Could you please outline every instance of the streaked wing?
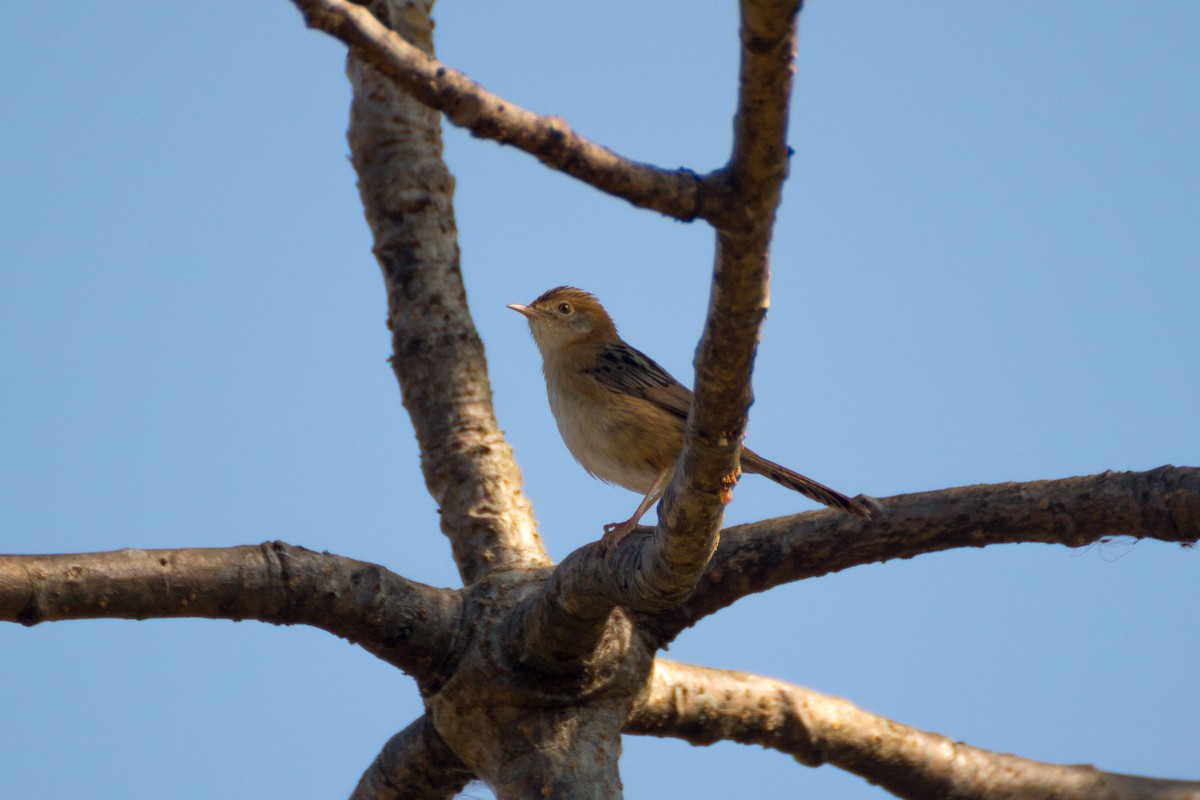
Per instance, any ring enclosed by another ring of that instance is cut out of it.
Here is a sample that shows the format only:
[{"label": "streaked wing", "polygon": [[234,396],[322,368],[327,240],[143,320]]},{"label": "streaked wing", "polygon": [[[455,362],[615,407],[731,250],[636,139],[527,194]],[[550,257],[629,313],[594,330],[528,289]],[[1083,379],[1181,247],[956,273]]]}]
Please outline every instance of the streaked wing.
[{"label": "streaked wing", "polygon": [[686,418],[692,402],[692,392],[676,380],[664,369],[646,355],[623,342],[619,342],[606,347],[600,352],[595,366],[587,370],[599,381],[615,391],[642,398],[681,418]]}]

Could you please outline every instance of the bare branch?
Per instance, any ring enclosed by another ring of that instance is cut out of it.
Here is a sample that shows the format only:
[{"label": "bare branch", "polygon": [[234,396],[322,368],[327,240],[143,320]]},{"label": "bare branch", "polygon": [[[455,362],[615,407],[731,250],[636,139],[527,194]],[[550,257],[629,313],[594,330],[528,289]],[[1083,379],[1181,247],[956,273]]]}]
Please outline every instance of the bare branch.
[{"label": "bare branch", "polygon": [[865,711],[846,701],[776,680],[743,673],[702,668],[659,659],[656,664],[647,698],[631,715],[624,729],[628,733],[679,738],[700,746],[725,740],[762,746],[790,754],[799,762],[810,767],[828,763],[857,774],[902,798],[1061,800],[1086,797],[1090,800],[1200,800],[1200,782],[1166,780],[1102,772],[1089,765],[1054,765],[976,748],[934,733],[917,730]]},{"label": "bare branch", "polygon": [[963,547],[1032,542],[1080,547],[1118,535],[1189,544],[1200,540],[1200,468],[1167,466],[1144,472],[1107,473],[1054,480],[970,486],[880,499],[874,520],[866,521],[828,511],[817,511],[740,526],[725,531],[711,565],[686,605],[645,622],[665,643],[702,618],[744,597],[783,584],[862,565]]},{"label": "bare branch", "polygon": [[768,297],[768,251],[787,158],[786,123],[795,49],[798,0],[783,2],[743,0],[741,81],[729,178],[733,192],[733,208],[746,210],[744,225],[718,230],[715,268],[705,329],[696,356],[695,396],[685,430],[685,446],[660,508],[658,534],[636,550],[626,569],[647,570],[646,584],[658,588],[658,597],[646,599],[640,609],[671,607],[689,595],[715,548],[731,480],[736,477],[739,452],[751,398],[750,379],[761,323],[765,316]]},{"label": "bare branch", "polygon": [[469,130],[473,135],[513,146],[533,156],[546,165],[638,206],[686,221],[705,215],[709,192],[720,188],[686,169],[668,170],[627,159],[574,133],[562,118],[535,114],[488,91],[459,72],[441,64],[416,39],[413,46],[387,28],[360,5],[344,0],[294,0],[310,26],[324,31],[346,43],[354,54],[396,81],[404,90],[431,108],[444,113],[452,124]]},{"label": "bare branch", "polygon": [[[374,252],[385,277],[394,353],[392,363],[420,445],[425,482],[439,507],[442,531],[448,536],[461,574],[467,584],[494,570],[539,567],[549,565],[510,448],[496,424],[484,350],[469,313],[461,275],[452,200],[454,182],[443,163],[439,117],[351,53],[347,68],[354,91],[349,140],[366,216],[375,238]],[[390,3],[392,23],[420,48],[432,51],[431,24],[425,6],[412,2]],[[369,14],[351,5],[353,19]]]},{"label": "bare branch", "polygon": [[317,627],[349,640],[422,681],[432,680],[451,653],[460,617],[461,601],[456,592],[409,581],[377,565],[275,542],[258,545],[208,549],[125,550],[85,554],[0,556],[0,620],[32,626],[47,621],[101,618],[133,619],[170,618],[254,619],[275,624],[302,624]]},{"label": "bare branch", "polygon": [[350,800],[450,800],[475,777],[450,749],[427,716],[418,719],[389,740],[364,774],[352,795]]},{"label": "bare branch", "polygon": [[728,178],[740,202],[725,210],[743,215],[742,224],[730,223],[717,227],[755,231],[766,236],[762,252],[765,256],[780,195],[780,188],[788,173],[789,150],[786,139],[796,47],[796,24],[803,0],[742,0],[740,33],[742,57],[739,81],[739,107],[734,123],[734,147],[728,170]]},{"label": "bare branch", "polygon": [[674,608],[690,595],[716,547],[725,501],[738,471],[737,460],[751,397],[749,382],[761,324],[766,312],[768,276],[767,253],[787,163],[786,123],[796,39],[795,17],[800,2],[746,2],[742,4],[742,68],[733,153],[724,178],[732,191],[719,212],[708,216],[719,226],[715,269],[705,330],[697,352],[695,397],[685,432],[685,446],[660,507],[657,533],[628,536],[608,562],[600,560],[598,549],[585,547],[568,557],[522,617],[531,652],[543,640],[546,652],[565,662],[588,652],[599,640],[612,607],[619,604],[632,611],[652,613]]}]

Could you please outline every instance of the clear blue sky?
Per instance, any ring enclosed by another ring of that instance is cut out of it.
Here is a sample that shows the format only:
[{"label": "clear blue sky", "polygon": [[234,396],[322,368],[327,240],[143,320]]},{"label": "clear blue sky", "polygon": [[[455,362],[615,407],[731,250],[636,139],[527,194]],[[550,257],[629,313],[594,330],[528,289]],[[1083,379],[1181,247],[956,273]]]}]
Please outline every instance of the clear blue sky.
[{"label": "clear blue sky", "polygon": [[[346,156],[347,89],[341,45],[305,28],[287,1],[251,3],[26,3],[6,7],[0,48],[0,549],[13,553],[233,545],[275,538],[373,561],[430,584],[458,585],[389,367],[384,294]],[[1200,94],[1200,5],[1193,3],[876,3],[816,1],[804,12],[790,144],[796,151],[775,238],[772,306],[757,367],[749,440],[758,450],[845,491],[882,495],[960,485],[1200,463]],[[1109,770],[1198,778],[1200,552],[1121,541],[1080,551],[1033,545],[941,554],[828,576],[747,600],[683,635],[671,657],[784,678],[972,744],[1057,762],[1091,762]],[[316,630],[206,621],[100,622],[0,628],[0,793],[7,797],[331,798],[346,795],[385,739],[420,712],[413,682],[359,650]],[[607,303],[626,337],[685,380],[702,322],[712,255],[710,230],[646,214],[546,170],[524,154],[448,133],[468,294],[490,357],[498,417],[515,448],[549,549],[559,559],[632,510],[634,495],[590,480],[564,450],[545,403],[537,355],[521,319],[504,308],[562,282],[587,287]],[[736,72],[735,3],[603,3],[446,3],[437,13],[440,55],[487,86],[640,160],[705,171],[726,159]],[[807,770],[780,754],[728,744],[706,749],[629,736],[621,769],[629,798],[772,797],[880,798],[884,793],[834,769]],[[735,523],[803,510],[808,502],[763,480],[745,480],[728,515]]]}]

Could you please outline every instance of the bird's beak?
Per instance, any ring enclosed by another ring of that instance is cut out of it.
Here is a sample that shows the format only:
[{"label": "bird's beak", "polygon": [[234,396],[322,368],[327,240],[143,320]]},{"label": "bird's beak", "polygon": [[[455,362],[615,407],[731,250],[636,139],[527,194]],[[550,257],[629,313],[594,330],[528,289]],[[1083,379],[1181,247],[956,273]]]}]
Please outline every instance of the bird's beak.
[{"label": "bird's beak", "polygon": [[528,318],[532,320],[540,316],[541,312],[537,309],[521,304],[509,304],[506,307],[520,313]]}]

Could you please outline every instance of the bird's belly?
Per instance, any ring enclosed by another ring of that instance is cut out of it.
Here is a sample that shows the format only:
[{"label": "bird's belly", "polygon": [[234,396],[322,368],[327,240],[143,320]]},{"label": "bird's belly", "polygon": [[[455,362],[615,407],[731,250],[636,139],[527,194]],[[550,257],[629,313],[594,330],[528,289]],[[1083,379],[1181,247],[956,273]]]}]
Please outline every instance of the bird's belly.
[{"label": "bird's belly", "polygon": [[627,398],[619,405],[591,399],[581,400],[563,393],[550,392],[550,405],[562,438],[575,459],[592,475],[604,481],[641,493],[647,492],[660,472],[674,464],[682,447],[682,423],[655,424],[662,420],[664,412],[649,413],[638,405],[647,402],[637,398]]}]

